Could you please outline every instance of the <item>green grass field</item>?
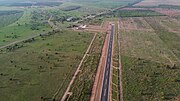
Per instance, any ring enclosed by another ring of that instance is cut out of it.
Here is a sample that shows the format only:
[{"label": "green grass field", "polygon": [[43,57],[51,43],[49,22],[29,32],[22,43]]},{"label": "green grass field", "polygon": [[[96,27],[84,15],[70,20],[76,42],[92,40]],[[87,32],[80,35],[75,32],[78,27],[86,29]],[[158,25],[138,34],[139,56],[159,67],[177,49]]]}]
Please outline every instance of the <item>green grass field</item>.
[{"label": "green grass field", "polygon": [[[44,24],[40,22],[36,21],[33,20],[32,17],[33,14],[32,13],[33,9],[28,9],[30,10],[25,9],[24,12],[24,13],[17,21],[17,17],[21,16],[18,13],[14,18],[14,20],[11,18],[15,15],[8,15],[4,16],[6,20],[6,22],[4,22],[6,26],[1,27],[0,30],[0,46],[5,45],[12,42],[28,37],[33,35],[42,33],[46,32],[51,29],[50,28],[48,24]],[[37,29],[32,29],[35,27]],[[8,23],[9,21],[9,25],[7,25]]]},{"label": "green grass field", "polygon": [[151,101],[157,99],[161,101],[178,101],[179,99],[180,90],[179,85],[179,75],[180,69],[171,69],[166,67],[168,66],[162,63],[158,63],[154,61],[145,59],[141,59],[130,57],[124,55],[122,56],[123,70],[123,86],[124,100],[129,101],[134,101],[138,99],[138,100],[147,101]]},{"label": "green grass field", "polygon": [[72,86],[70,92],[71,90],[72,94],[69,99],[71,101],[80,101],[78,100],[83,101],[89,101],[91,96],[91,91],[93,86],[94,80],[96,73],[97,67],[99,63],[100,56],[102,47],[103,46],[103,42],[105,37],[105,34],[99,33],[98,33],[90,50],[88,54],[88,55],[83,63],[82,68],[81,66],[81,71],[78,75],[73,85]]},{"label": "green grass field", "polygon": [[151,17],[149,18],[145,18],[146,22],[156,31],[125,31],[121,30],[121,45],[122,43],[121,50],[122,54],[123,74],[123,86],[124,100],[129,101],[141,100],[144,101],[151,101],[156,99],[162,101],[178,101],[180,98],[180,87],[179,89],[180,82],[179,84],[180,76],[180,63],[179,58],[180,60],[179,51],[179,36],[175,33],[170,32],[165,29],[159,24],[158,20],[154,20],[157,18],[155,17]]},{"label": "green grass field", "polygon": [[72,2],[77,2],[81,4],[87,5],[94,6],[102,8],[106,8],[111,9],[124,6],[130,4],[128,3],[132,3],[136,1],[134,0],[112,0],[114,1],[106,0],[90,0],[92,1],[86,0],[72,0]]},{"label": "green grass field", "polygon": [[174,55],[179,61],[180,55],[180,44],[179,40],[180,36],[179,37],[178,33],[175,33],[167,31],[167,29],[165,28],[157,22],[157,20],[153,18],[149,18],[149,19],[147,18],[146,20],[149,24],[155,31],[156,33],[162,41],[166,44],[169,49],[170,50],[171,50]]},{"label": "green grass field", "polygon": [[[13,0],[0,2],[0,47],[24,39],[40,34],[38,37],[32,38],[5,48],[0,49],[0,101],[49,101],[60,100],[64,93],[68,85],[94,34],[89,32],[76,32],[67,28],[74,25],[73,21],[67,21],[67,19],[73,17],[75,21],[85,18],[90,15],[95,15],[102,12],[119,7],[129,5],[138,0],[69,0],[62,3],[53,3],[49,5],[45,2],[46,6],[31,7],[26,4],[20,3],[27,7],[19,7],[19,3],[24,0],[18,0],[17,6]],[[172,32],[168,29],[165,26],[175,30],[177,33],[179,26],[180,17],[168,18],[170,17],[160,18],[164,15],[151,10],[119,10],[98,16],[93,19],[88,19],[78,24],[95,25],[101,25],[106,20],[117,22],[117,18],[121,17],[125,28],[122,27],[120,32],[121,40],[121,54],[123,69],[123,85],[124,101],[152,101],[156,100],[161,101],[179,101],[180,97],[180,34]],[[72,95],[68,97],[70,101],[89,101],[91,94],[91,92],[97,68],[105,35],[104,33],[98,33],[92,46],[82,66],[80,71],[71,88]],[[118,69],[113,67],[118,67],[118,42],[116,34],[115,40],[114,49],[112,77],[112,99],[118,101],[119,95],[119,86]],[[159,5],[163,8],[168,8],[179,9],[179,6],[163,5]],[[59,29],[64,29],[62,30],[49,32],[54,29],[50,23]],[[31,0],[34,1],[47,1],[49,0]],[[117,34],[117,25],[116,27],[116,32]],[[47,33],[45,35],[40,33]]]},{"label": "green grass field", "polygon": [[164,15],[157,12],[149,10],[119,10],[113,13],[115,15],[113,16],[122,17],[142,17],[155,16],[160,16]]},{"label": "green grass field", "polygon": [[8,25],[13,23],[19,19],[23,14],[23,12],[21,11],[0,11],[0,28]]},{"label": "green grass field", "polygon": [[114,45],[113,60],[112,66],[113,64],[112,71],[112,83],[111,81],[112,89],[112,99],[118,101],[120,101],[119,97],[120,99],[120,91],[119,86],[120,88],[120,83],[119,79],[120,81],[119,76],[120,76],[119,67],[119,48],[118,44],[119,46],[118,41],[118,22],[117,24],[118,20],[117,18],[115,21],[116,22],[115,25],[116,26],[115,29]]},{"label": "green grass field", "polygon": [[19,43],[19,46],[23,45],[23,47],[10,51],[3,50],[0,54],[0,62],[1,60],[0,69],[0,91],[1,89],[0,95],[0,99],[4,101],[25,101],[23,100],[30,101],[42,101],[43,99],[47,99],[51,100],[55,93],[58,91],[59,98],[61,98],[70,80],[76,69],[76,68],[92,38],[93,34],[89,33],[82,33],[70,31],[64,31],[54,35],[46,37],[41,37],[35,38],[35,41],[24,43]]}]

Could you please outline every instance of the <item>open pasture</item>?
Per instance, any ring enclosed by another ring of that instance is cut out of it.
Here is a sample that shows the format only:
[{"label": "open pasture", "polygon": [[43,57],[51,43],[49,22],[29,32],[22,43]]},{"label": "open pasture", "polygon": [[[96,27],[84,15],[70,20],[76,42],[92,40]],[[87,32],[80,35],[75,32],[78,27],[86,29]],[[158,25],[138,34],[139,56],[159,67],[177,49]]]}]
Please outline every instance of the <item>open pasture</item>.
[{"label": "open pasture", "polygon": [[[180,83],[179,84],[180,77],[180,47],[180,43],[178,33],[174,33],[169,31],[163,26],[164,22],[160,21],[165,18],[161,17],[145,17],[144,19],[146,22],[154,31],[145,31],[141,30],[121,29],[121,49],[123,69],[123,84],[124,100],[130,101],[135,100],[151,101],[156,99],[159,100],[178,101],[180,98],[180,87],[179,89]],[[172,20],[172,19],[168,17],[166,17],[167,22]],[[174,27],[178,27],[178,25],[174,25]],[[135,22],[137,22],[136,19]]]},{"label": "open pasture", "polygon": [[1,60],[0,69],[0,91],[1,89],[0,95],[0,99],[4,101],[24,101],[26,98],[26,101],[40,101],[45,100],[52,101],[54,96],[58,94],[58,98],[61,98],[76,69],[80,61],[90,42],[93,34],[89,33],[85,33],[70,31],[62,31],[55,34],[48,36],[41,36],[31,40],[25,41],[21,43],[17,44],[11,48],[3,49],[0,53],[0,62]]},{"label": "open pasture", "polygon": [[0,28],[8,25],[13,23],[19,19],[23,14],[23,12],[21,11],[0,11]]},{"label": "open pasture", "polygon": [[[3,23],[6,25],[1,24],[4,26],[0,28],[0,46],[6,45],[6,44],[14,42],[23,38],[26,38],[30,36],[38,34],[43,33],[51,28],[49,27],[48,23],[42,23],[44,22],[40,20],[38,20],[33,18],[33,15],[36,14],[32,12],[35,10],[31,9],[26,10],[25,8],[24,13],[20,13],[9,15],[4,15],[3,19],[7,19],[5,20],[1,20],[3,21],[7,21]],[[42,18],[41,16],[37,18]],[[9,24],[7,23],[8,21],[9,23]],[[16,18],[19,17],[18,19]],[[14,22],[13,20],[14,18]],[[47,20],[45,21],[47,22]]]},{"label": "open pasture", "polygon": [[145,10],[142,9],[138,10],[119,10],[115,12],[115,15],[119,17],[142,17],[155,16],[162,16],[163,14],[156,12],[152,10]]},{"label": "open pasture", "polygon": [[153,31],[154,30],[150,27],[152,26],[148,26],[150,25],[145,21],[143,17],[131,17],[129,18],[120,18],[120,29],[123,29],[127,31],[130,30],[128,31],[135,30],[149,31]]},{"label": "open pasture", "polygon": [[71,1],[77,3],[77,2],[81,4],[92,6],[103,8],[114,9],[112,8],[117,8],[130,4],[128,3],[132,3],[135,1],[133,0],[111,0],[113,1],[109,0],[90,0],[92,1],[86,0],[73,0]]},{"label": "open pasture", "polygon": [[180,28],[179,30],[180,26],[180,19],[179,19],[175,17],[158,17],[156,18],[157,20],[161,25],[162,26],[166,29],[171,32],[178,33],[180,34]]}]

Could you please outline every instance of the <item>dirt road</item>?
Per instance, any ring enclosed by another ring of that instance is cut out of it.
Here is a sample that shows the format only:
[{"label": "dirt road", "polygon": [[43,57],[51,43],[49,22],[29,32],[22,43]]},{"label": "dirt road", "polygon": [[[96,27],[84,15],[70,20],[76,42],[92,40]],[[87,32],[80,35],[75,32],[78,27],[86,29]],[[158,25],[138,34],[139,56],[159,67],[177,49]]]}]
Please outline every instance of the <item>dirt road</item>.
[{"label": "dirt road", "polygon": [[81,61],[80,64],[79,64],[77,69],[75,73],[68,86],[65,93],[64,94],[61,100],[61,101],[65,101],[67,97],[68,94],[72,94],[69,92],[71,87],[73,83],[76,78],[76,76],[77,76],[84,61],[84,60],[86,57],[95,39],[97,34],[95,34],[88,48]]}]

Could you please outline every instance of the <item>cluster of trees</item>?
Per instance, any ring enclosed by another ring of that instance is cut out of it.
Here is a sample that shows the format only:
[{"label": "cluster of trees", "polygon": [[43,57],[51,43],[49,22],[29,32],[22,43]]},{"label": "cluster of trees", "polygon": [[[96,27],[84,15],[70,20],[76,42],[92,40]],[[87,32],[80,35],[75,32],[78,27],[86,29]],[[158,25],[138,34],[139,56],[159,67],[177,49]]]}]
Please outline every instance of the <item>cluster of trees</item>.
[{"label": "cluster of trees", "polygon": [[23,12],[21,11],[0,11],[0,27],[3,27],[15,22],[16,21],[23,15]]},{"label": "cluster of trees", "polygon": [[31,30],[41,30],[37,27],[40,26],[40,24],[34,23],[31,25]]},{"label": "cluster of trees", "polygon": [[24,45],[20,44],[22,45],[18,44],[13,44],[15,45],[9,46],[5,49],[8,51],[15,51],[13,50],[18,49],[24,47]]},{"label": "cluster of trees", "polygon": [[144,17],[159,16],[164,16],[164,15],[154,11],[150,10],[116,10],[116,11],[105,14],[99,15],[99,17],[108,17],[106,18],[115,17]]},{"label": "cluster of trees", "polygon": [[13,10],[11,11],[0,11],[0,16],[5,15],[9,15],[13,14],[22,13],[24,11]]},{"label": "cluster of trees", "polygon": [[76,10],[81,8],[81,6],[70,6],[60,9],[64,11],[69,11]]},{"label": "cluster of trees", "polygon": [[15,39],[19,37],[18,35],[12,35],[14,36],[8,35],[4,37],[6,38],[10,38]]},{"label": "cluster of trees", "polygon": [[44,38],[55,34],[61,31],[58,30],[57,28],[57,30],[53,30],[49,32],[46,34],[40,34],[41,38]]},{"label": "cluster of trees", "polygon": [[33,38],[23,41],[23,43],[30,43],[35,41],[35,38]]},{"label": "cluster of trees", "polygon": [[31,19],[32,19],[30,23],[31,23],[31,30],[40,30],[40,26],[46,26],[46,24],[48,24],[47,20],[49,19],[49,15],[46,11],[40,10],[42,11],[33,11],[32,14]]}]

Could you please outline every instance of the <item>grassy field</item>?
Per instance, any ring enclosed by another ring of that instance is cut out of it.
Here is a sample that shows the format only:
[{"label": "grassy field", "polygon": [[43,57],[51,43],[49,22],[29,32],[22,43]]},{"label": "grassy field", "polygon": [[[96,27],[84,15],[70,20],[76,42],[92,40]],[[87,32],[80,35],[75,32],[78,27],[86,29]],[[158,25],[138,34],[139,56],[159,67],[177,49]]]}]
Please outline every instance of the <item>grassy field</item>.
[{"label": "grassy field", "polygon": [[164,15],[157,12],[149,10],[119,10],[113,13],[113,15],[117,17],[141,17],[154,16],[160,16]]},{"label": "grassy field", "polygon": [[[68,31],[66,30],[50,36],[41,36],[27,40],[0,50],[0,100],[7,101],[43,101],[50,101],[54,100],[55,95],[58,101],[62,96],[78,65],[89,43],[93,36],[92,33]],[[12,18],[6,16],[7,21],[10,20],[14,20],[9,23],[3,22],[7,25],[3,25],[0,29],[0,46],[20,40],[34,35],[47,32],[52,29],[48,24],[48,19],[52,16],[51,22],[52,22],[60,28],[66,28],[72,22],[67,22],[66,19],[70,17],[78,18],[85,17],[89,15],[104,11],[112,7],[120,6],[120,3],[116,4],[111,2],[111,7],[105,7],[109,2],[105,3],[104,7],[100,7],[101,5],[97,4],[96,6],[90,5],[87,7],[80,4],[80,8],[76,9],[69,9],[73,5],[78,5],[78,3],[75,4],[67,3],[54,7],[44,7],[30,8],[26,7],[22,8],[18,7],[4,7],[0,6],[1,10],[13,10],[22,10],[21,16],[17,16],[16,20],[10,19]],[[86,60],[83,64],[82,68],[82,72],[78,75],[78,79],[76,80],[71,89],[74,94],[69,98],[72,100],[82,99],[83,100],[89,100],[94,79],[96,71],[100,56],[102,46],[104,38],[104,34],[98,34]],[[68,8],[68,11],[61,9],[63,8]],[[78,86],[84,84],[80,89]],[[87,76],[86,74],[90,74]]]},{"label": "grassy field", "polygon": [[[53,1],[53,2],[46,0],[30,0],[27,2],[26,2],[23,0],[7,0],[9,1],[4,0],[0,0],[1,3],[0,6],[13,6],[26,7],[34,5],[35,6],[48,6],[53,7],[54,6],[58,6],[62,4],[61,2],[57,2]],[[34,3],[35,2],[37,3]]]},{"label": "grassy field", "polygon": [[149,60],[145,59],[141,59],[125,56],[123,54],[122,58],[123,64],[123,86],[124,100],[129,101],[134,101],[138,99],[138,100],[147,101],[151,101],[157,99],[157,100],[166,101],[168,100],[173,101],[177,101],[180,99],[179,96],[180,92],[179,83],[179,74],[180,70],[178,69],[171,69],[167,67],[168,66],[161,63],[159,63]]},{"label": "grassy field", "polygon": [[159,37],[168,47],[172,52],[177,59],[179,60],[180,54],[180,46],[179,48],[180,44],[179,40],[180,36],[176,33],[170,32],[159,23],[158,23],[156,19],[152,18],[148,18],[150,19],[146,19],[146,20],[149,24],[155,31],[156,33]]},{"label": "grassy field", "polygon": [[[26,9],[25,8],[24,13],[17,21],[15,16],[14,18],[13,15],[11,17],[7,17],[11,15],[8,15],[4,16],[6,20],[6,21],[10,22],[10,20],[12,24],[11,24],[7,25],[8,23],[6,22],[4,22],[6,26],[1,27],[0,30],[0,46],[16,41],[26,37],[28,37],[36,34],[43,33],[51,29],[48,24],[45,24],[39,21],[36,21],[32,18],[33,14],[33,9]],[[20,16],[19,14],[16,16]],[[12,23],[12,19],[14,22]],[[12,18],[13,16],[14,20]],[[46,21],[47,23],[47,20]]]},{"label": "grassy field", "polygon": [[90,25],[97,25],[95,26],[99,25],[100,26],[103,22],[104,20],[105,22],[105,17],[97,17],[93,19],[87,19],[79,23]]},{"label": "grassy field", "polygon": [[58,92],[60,99],[66,88],[66,87],[75,71],[77,66],[83,55],[86,49],[92,38],[93,34],[89,33],[84,33],[69,31],[63,31],[56,34],[49,36],[45,36],[39,37],[27,42],[21,43],[15,46],[14,50],[8,51],[10,50],[2,50],[0,54],[0,62],[1,60],[0,69],[0,91],[1,89],[0,95],[0,99],[4,101],[25,101],[23,100],[30,101],[40,101],[45,100],[52,101],[52,98],[56,92]]},{"label": "grassy field", "polygon": [[120,88],[119,90],[120,84],[118,83],[120,83],[119,79],[120,80],[119,76],[120,78],[119,65],[119,52],[118,39],[118,35],[117,37],[118,33],[118,22],[117,24],[118,20],[117,18],[114,23],[116,27],[115,28],[115,33],[114,42],[114,46],[113,50],[114,48],[113,53],[113,61],[112,66],[113,64],[112,73],[112,83],[111,81],[112,89],[112,100],[115,101],[120,101],[119,97],[120,99]]},{"label": "grassy field", "polygon": [[175,33],[167,31],[168,30],[163,27],[162,27],[159,21],[156,17],[150,17],[145,18],[145,20],[151,27],[154,31],[133,31],[129,30],[127,31],[121,30],[121,49],[123,69],[123,86],[124,100],[129,101],[133,101],[137,100],[148,101],[156,100],[167,101],[178,101],[180,98],[180,90],[179,86],[180,86],[179,82],[180,78],[180,64],[179,57],[180,59],[179,50],[179,36]]},{"label": "grassy field", "polygon": [[157,7],[162,8],[175,9],[180,9],[180,4],[179,6],[173,5],[160,5]]},{"label": "grassy field", "polygon": [[[132,19],[137,21],[138,19],[139,21],[138,17],[145,17],[160,16],[164,16],[163,14],[150,10],[116,10],[116,11],[105,14],[98,16],[93,19],[87,19],[80,23],[95,25],[101,25],[101,23],[104,23],[102,22],[108,19],[115,19],[120,17],[125,19],[125,20],[132,17]],[[142,22],[140,20],[138,24],[137,22],[137,26],[144,27],[144,26],[140,25],[142,24],[146,24],[146,22]],[[148,26],[145,26],[145,28],[146,27]],[[133,23],[132,21],[131,23]]]},{"label": "grassy field", "polygon": [[[49,33],[46,35],[41,35],[0,50],[0,100],[5,101],[49,101],[60,100],[66,89],[73,75],[94,34],[87,32],[77,32],[67,29],[69,26],[73,26],[75,21],[85,18],[90,15],[95,15],[101,12],[107,11],[111,9],[128,5],[129,5],[137,0],[76,0],[60,3],[53,3],[49,5],[48,3],[35,5],[40,7],[31,7],[27,4],[20,3],[20,6],[27,6],[25,7],[19,7],[19,3],[15,4],[13,1],[4,1],[1,5],[9,5],[7,6],[0,6],[0,46],[1,46],[39,34],[44,33]],[[132,101],[143,100],[141,101],[165,100],[178,101],[180,97],[180,34],[178,31],[180,18],[176,17],[172,18],[166,17],[161,14],[151,10],[120,10],[107,14],[101,15],[93,19],[87,19],[79,24],[101,25],[106,20],[121,17],[122,23],[120,23],[121,29],[120,35],[121,37],[121,53],[123,69],[123,85],[124,101]],[[69,98],[70,101],[89,101],[96,71],[101,53],[101,50],[105,36],[103,33],[98,33],[89,53],[88,54],[75,81],[70,90],[72,94]],[[115,44],[113,60],[112,83],[112,96],[113,100],[118,100],[119,96],[118,65],[118,54],[117,39],[115,36]],[[52,31],[52,33],[48,32],[54,28],[47,21],[51,22],[54,26],[64,30],[57,32]],[[179,10],[179,6],[168,5],[160,5],[157,7],[165,8],[172,7]],[[72,17],[73,21],[68,21],[66,20]],[[40,1],[49,1],[47,0],[37,0]],[[117,32],[117,25],[116,27],[116,34]],[[17,0],[20,2],[23,0]]]},{"label": "grassy field", "polygon": [[168,31],[169,28],[169,31],[177,31],[178,34],[179,33],[180,33],[179,31],[178,33],[179,30],[180,31],[179,27],[180,29],[180,26],[179,22],[180,24],[180,19],[175,17],[174,18],[168,17],[159,17],[155,18],[159,21],[160,21],[161,26],[165,27]]},{"label": "grassy field", "polygon": [[171,5],[180,6],[180,1],[178,0],[166,0],[164,3],[164,0],[143,0],[143,1],[135,5],[136,6],[152,6],[165,5]]},{"label": "grassy field", "polygon": [[94,6],[102,8],[106,8],[111,9],[124,6],[129,4],[130,3],[135,2],[135,0],[115,0],[111,1],[105,0],[90,0],[92,1],[84,0],[73,0],[73,2],[79,2],[81,4],[87,5]]},{"label": "grassy field", "polygon": [[[50,9],[48,12],[52,15],[53,15],[53,19],[54,23],[57,23],[55,24],[62,28],[68,28],[66,27],[70,26],[74,24],[71,22],[75,21],[85,18],[90,15],[95,15],[97,13],[104,12],[102,11],[107,11],[107,9],[105,8],[100,8],[95,6],[85,5],[84,5],[80,3],[68,2],[63,3],[59,8],[54,9]],[[72,21],[67,21],[68,18],[71,18],[72,16]],[[87,21],[83,22],[85,23],[88,23],[92,21],[89,20]]]},{"label": "grassy field", "polygon": [[96,74],[97,66],[98,66],[100,57],[101,51],[103,44],[105,36],[106,35],[101,33],[97,34],[96,38],[91,48],[89,53],[88,54],[88,55],[83,63],[82,68],[81,66],[81,71],[78,75],[77,78],[71,88],[72,95],[70,96],[69,101],[89,101],[90,99],[91,94],[91,90],[93,86],[94,80]]},{"label": "grassy field", "polygon": [[8,25],[13,23],[19,19],[23,14],[23,12],[21,11],[0,11],[0,28]]}]

